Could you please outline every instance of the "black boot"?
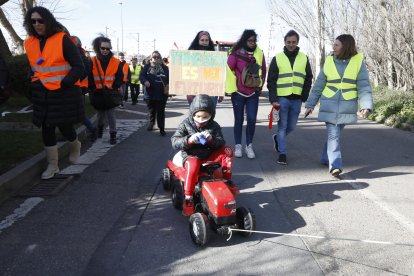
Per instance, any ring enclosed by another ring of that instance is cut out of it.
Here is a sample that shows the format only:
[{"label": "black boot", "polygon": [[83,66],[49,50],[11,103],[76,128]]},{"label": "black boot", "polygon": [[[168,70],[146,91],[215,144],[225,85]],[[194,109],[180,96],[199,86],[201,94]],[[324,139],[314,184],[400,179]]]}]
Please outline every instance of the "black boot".
[{"label": "black boot", "polygon": [[89,136],[90,142],[93,142],[91,143],[95,142],[98,137],[98,130],[96,127],[91,130],[90,131]]},{"label": "black boot", "polygon": [[98,127],[98,132],[97,136],[98,138],[102,138],[103,134],[104,127],[105,126],[101,125],[99,126]]},{"label": "black boot", "polygon": [[115,132],[111,132],[110,135],[110,144],[113,145],[117,143],[116,136],[117,133]]}]

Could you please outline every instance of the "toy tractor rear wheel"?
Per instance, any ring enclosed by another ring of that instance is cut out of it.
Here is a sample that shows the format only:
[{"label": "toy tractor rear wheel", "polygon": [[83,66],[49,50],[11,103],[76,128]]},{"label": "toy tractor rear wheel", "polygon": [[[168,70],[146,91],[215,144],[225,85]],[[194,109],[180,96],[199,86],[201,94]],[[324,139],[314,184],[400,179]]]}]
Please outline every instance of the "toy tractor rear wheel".
[{"label": "toy tractor rear wheel", "polygon": [[179,182],[181,181],[174,181],[172,187],[171,193],[172,199],[172,203],[175,208],[179,210],[182,210],[184,197],[181,183]]},{"label": "toy tractor rear wheel", "polygon": [[[238,228],[243,230],[254,231],[256,226],[255,216],[253,212],[249,209],[244,207],[240,207],[236,209],[236,215]],[[251,236],[252,232],[237,232],[241,235],[247,237]]]},{"label": "toy tractor rear wheel", "polygon": [[171,172],[168,168],[164,168],[162,172],[162,181],[164,190],[170,190],[172,185],[171,176]]},{"label": "toy tractor rear wheel", "polygon": [[201,213],[195,213],[190,216],[189,221],[189,229],[192,241],[193,241],[195,245],[202,246],[204,245],[208,242],[210,234],[210,228],[208,219],[206,215]]}]

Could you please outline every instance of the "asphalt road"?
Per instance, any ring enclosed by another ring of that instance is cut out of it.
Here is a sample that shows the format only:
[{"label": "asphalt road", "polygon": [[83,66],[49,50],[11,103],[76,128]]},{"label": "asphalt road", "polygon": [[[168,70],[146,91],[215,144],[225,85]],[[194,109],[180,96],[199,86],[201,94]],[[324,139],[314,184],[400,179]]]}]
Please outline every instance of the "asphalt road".
[{"label": "asphalt road", "polygon": [[[174,153],[169,139],[178,124],[187,114],[188,106],[183,97],[176,97],[167,104],[167,136],[162,138],[157,130],[150,132],[145,129],[145,105],[126,105],[126,110],[118,110],[120,142],[115,146],[108,146],[108,135],[84,152],[84,166],[66,168],[66,173],[79,173],[78,177],[56,196],[36,198],[12,198],[0,206],[0,275],[258,275],[414,275],[414,134],[387,127],[365,120],[360,120],[359,124],[345,128],[342,138],[342,149],[345,168],[340,178],[334,178],[318,162],[326,133],[324,125],[316,120],[316,111],[306,119],[301,115],[296,131],[288,137],[288,166],[278,166],[271,136],[275,130],[268,130],[267,114],[271,110],[266,98],[261,99],[254,143],[256,159],[250,160],[245,156],[234,161],[234,180],[242,190],[236,204],[250,208],[255,212],[258,232],[247,239],[234,233],[231,238],[214,234],[204,248],[194,246],[189,235],[188,222],[172,205],[169,192],[163,190],[159,180],[161,171]],[[230,100],[226,98],[218,107],[216,119],[222,126],[227,143],[233,145],[232,130],[233,118]]]}]

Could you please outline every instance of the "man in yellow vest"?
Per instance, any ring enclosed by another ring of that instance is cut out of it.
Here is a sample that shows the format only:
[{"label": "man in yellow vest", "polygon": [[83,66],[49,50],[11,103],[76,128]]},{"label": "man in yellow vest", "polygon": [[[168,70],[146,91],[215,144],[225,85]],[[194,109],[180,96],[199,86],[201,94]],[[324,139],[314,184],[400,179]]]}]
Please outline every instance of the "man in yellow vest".
[{"label": "man in yellow vest", "polygon": [[131,60],[130,71],[131,76],[130,79],[130,86],[132,105],[136,105],[137,101],[138,101],[138,97],[140,93],[140,82],[139,77],[141,70],[141,66],[137,65],[137,57],[133,57]]},{"label": "man in yellow vest", "polygon": [[279,117],[277,133],[273,135],[274,146],[279,155],[277,162],[282,165],[287,165],[287,147],[286,136],[295,129],[301,109],[302,102],[306,101],[308,97],[312,82],[313,76],[310,64],[307,56],[299,50],[298,44],[299,40],[299,35],[295,30],[290,30],[284,37],[285,46],[283,52],[277,54],[272,60],[269,67],[269,71],[267,81],[267,86],[269,93],[269,101],[275,108],[279,110]]}]

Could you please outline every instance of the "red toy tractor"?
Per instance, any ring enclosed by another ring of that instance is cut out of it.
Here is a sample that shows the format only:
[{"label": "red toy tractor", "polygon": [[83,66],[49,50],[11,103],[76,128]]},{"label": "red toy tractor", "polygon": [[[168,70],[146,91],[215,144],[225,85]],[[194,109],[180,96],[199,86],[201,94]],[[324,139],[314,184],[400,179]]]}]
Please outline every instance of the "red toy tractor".
[{"label": "red toy tractor", "polygon": [[[236,201],[234,196],[229,189],[222,177],[221,169],[221,164],[217,162],[208,162],[201,165],[198,183],[195,188],[193,196],[194,206],[194,212],[189,219],[189,228],[192,241],[197,245],[202,246],[206,244],[209,239],[210,232],[213,230],[219,234],[224,235],[228,234],[230,229],[255,230],[255,217],[250,209],[242,207],[236,207]],[[162,173],[162,182],[165,190],[171,190],[172,200],[173,205],[177,210],[182,210],[184,195],[183,191],[185,175],[185,169],[181,166],[175,164],[169,159],[167,166]],[[244,236],[249,237],[252,232],[238,232]]]}]

